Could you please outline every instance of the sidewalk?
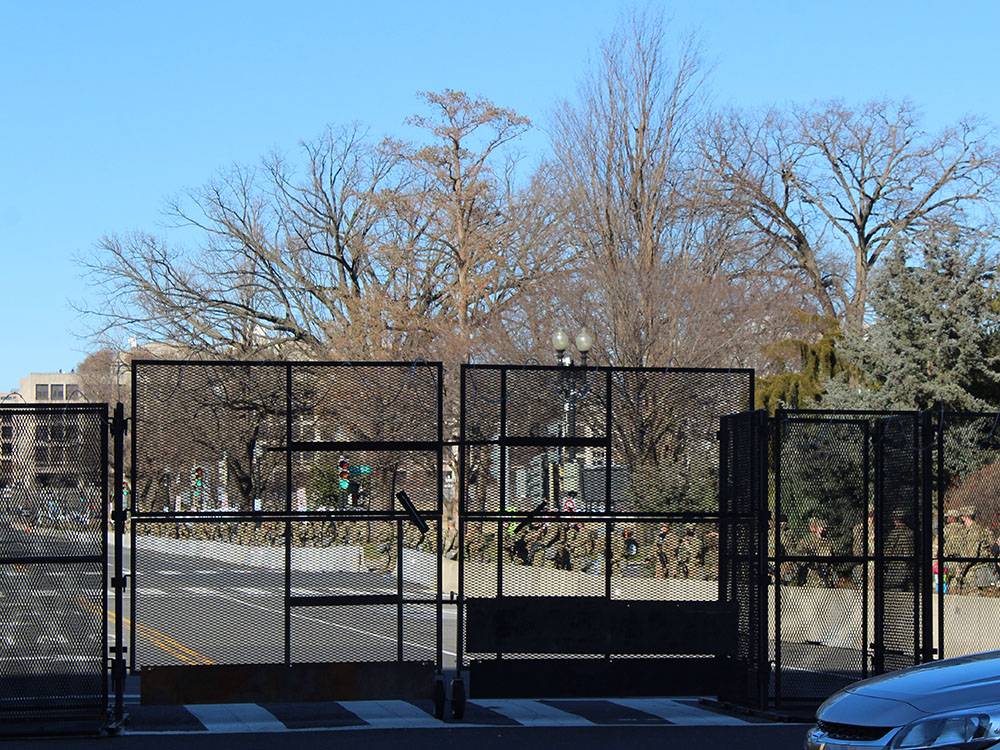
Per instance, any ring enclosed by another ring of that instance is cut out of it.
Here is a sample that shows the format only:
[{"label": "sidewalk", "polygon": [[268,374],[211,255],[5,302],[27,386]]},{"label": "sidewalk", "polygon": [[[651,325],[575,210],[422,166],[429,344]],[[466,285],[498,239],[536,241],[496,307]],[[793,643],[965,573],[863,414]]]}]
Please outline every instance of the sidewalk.
[{"label": "sidewalk", "polygon": [[125,723],[121,733],[131,735],[196,733],[227,734],[299,731],[386,729],[423,729],[473,727],[557,727],[682,725],[693,726],[742,726],[772,722],[751,716],[731,714],[712,707],[697,698],[508,699],[496,700],[480,699],[468,701],[462,719],[435,718],[432,701],[350,701],[303,703],[227,704],[172,706],[141,706],[137,696],[127,696]]}]

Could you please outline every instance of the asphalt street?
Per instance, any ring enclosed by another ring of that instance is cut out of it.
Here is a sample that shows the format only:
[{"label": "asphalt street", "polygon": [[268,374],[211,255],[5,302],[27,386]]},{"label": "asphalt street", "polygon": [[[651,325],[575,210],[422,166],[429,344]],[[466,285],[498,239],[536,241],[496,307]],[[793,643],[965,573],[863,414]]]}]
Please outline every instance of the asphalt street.
[{"label": "asphalt street", "polygon": [[[139,550],[137,574],[127,593],[135,597],[134,618],[130,598],[125,599],[127,625],[135,620],[136,637],[132,659],[135,667],[172,664],[283,663],[284,657],[286,581],[282,570],[226,562],[222,560]],[[400,581],[394,572],[324,572],[292,570],[290,594],[294,597],[353,597],[358,599],[396,596],[402,590],[403,605],[381,603],[331,606],[296,606],[291,609],[291,657],[293,662],[396,661],[399,656],[396,643],[401,642],[403,661],[436,660],[437,632],[436,592],[428,588]],[[455,643],[456,607],[446,604],[442,609],[442,643]],[[453,647],[442,652],[442,668],[452,668],[455,662]],[[126,570],[132,562],[126,549]]]}]

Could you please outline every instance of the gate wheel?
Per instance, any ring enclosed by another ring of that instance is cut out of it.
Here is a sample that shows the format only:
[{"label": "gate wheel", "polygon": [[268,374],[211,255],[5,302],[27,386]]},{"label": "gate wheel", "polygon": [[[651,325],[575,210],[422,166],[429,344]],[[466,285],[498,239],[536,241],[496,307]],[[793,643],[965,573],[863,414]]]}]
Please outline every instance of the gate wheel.
[{"label": "gate wheel", "polygon": [[456,678],[452,683],[452,697],[451,701],[452,705],[452,717],[457,720],[463,719],[466,705],[466,696],[464,682],[463,678]]},{"label": "gate wheel", "polygon": [[437,676],[434,681],[433,691],[434,717],[440,720],[444,718],[445,710],[445,686],[443,677]]}]

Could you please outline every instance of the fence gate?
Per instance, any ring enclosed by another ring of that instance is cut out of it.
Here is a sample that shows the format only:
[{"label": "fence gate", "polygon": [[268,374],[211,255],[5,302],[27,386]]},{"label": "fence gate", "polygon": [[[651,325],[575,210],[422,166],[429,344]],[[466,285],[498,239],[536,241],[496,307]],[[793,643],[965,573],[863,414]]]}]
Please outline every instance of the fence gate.
[{"label": "fence gate", "polygon": [[440,522],[442,503],[442,370],[437,363],[209,363],[144,361],[133,363],[131,566],[135,585],[131,602],[131,669],[141,671],[144,702],[415,698],[430,697],[442,665]]},{"label": "fence gate", "polygon": [[108,719],[106,590],[108,417],[106,405],[0,406],[0,543],[0,635],[5,647],[0,669],[0,732],[38,731],[38,725],[58,725],[55,731],[65,731],[70,722],[76,730],[98,730]]},{"label": "fence gate", "polygon": [[820,702],[836,690],[856,680],[930,659],[931,621],[929,546],[930,493],[929,448],[933,443],[926,415],[911,413],[777,411],[773,421],[774,512],[768,533],[770,570],[771,658],[775,666],[769,694],[778,708]]},{"label": "fence gate", "polygon": [[722,546],[724,570],[728,570],[726,600],[737,603],[737,643],[729,675],[720,688],[719,700],[762,709],[767,706],[770,669],[769,662],[767,588],[768,584],[766,523],[769,432],[767,412],[746,412],[722,417],[720,436],[720,501],[726,522]]},{"label": "fence gate", "polygon": [[735,658],[740,610],[733,597],[752,584],[731,577],[752,575],[745,560],[720,565],[720,547],[743,549],[751,540],[742,537],[729,509],[719,507],[719,426],[722,415],[747,410],[753,401],[753,375],[751,370],[651,369],[475,365],[463,367],[459,485],[460,522],[444,553],[458,561],[459,614],[458,665],[470,675],[469,695],[498,697],[697,694],[713,694]]}]

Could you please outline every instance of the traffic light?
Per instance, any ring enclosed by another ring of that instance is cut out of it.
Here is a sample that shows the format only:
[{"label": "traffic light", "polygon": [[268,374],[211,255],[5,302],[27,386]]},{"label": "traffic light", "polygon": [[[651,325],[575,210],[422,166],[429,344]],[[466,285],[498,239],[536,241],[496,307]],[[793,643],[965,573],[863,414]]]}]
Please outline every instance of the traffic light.
[{"label": "traffic light", "polygon": [[346,490],[349,488],[351,475],[349,462],[343,457],[341,457],[339,463],[339,485],[341,489]]},{"label": "traffic light", "polygon": [[[122,493],[123,501],[127,501],[130,489],[129,484],[126,479],[122,484]],[[83,498],[80,500],[83,501]]]}]

